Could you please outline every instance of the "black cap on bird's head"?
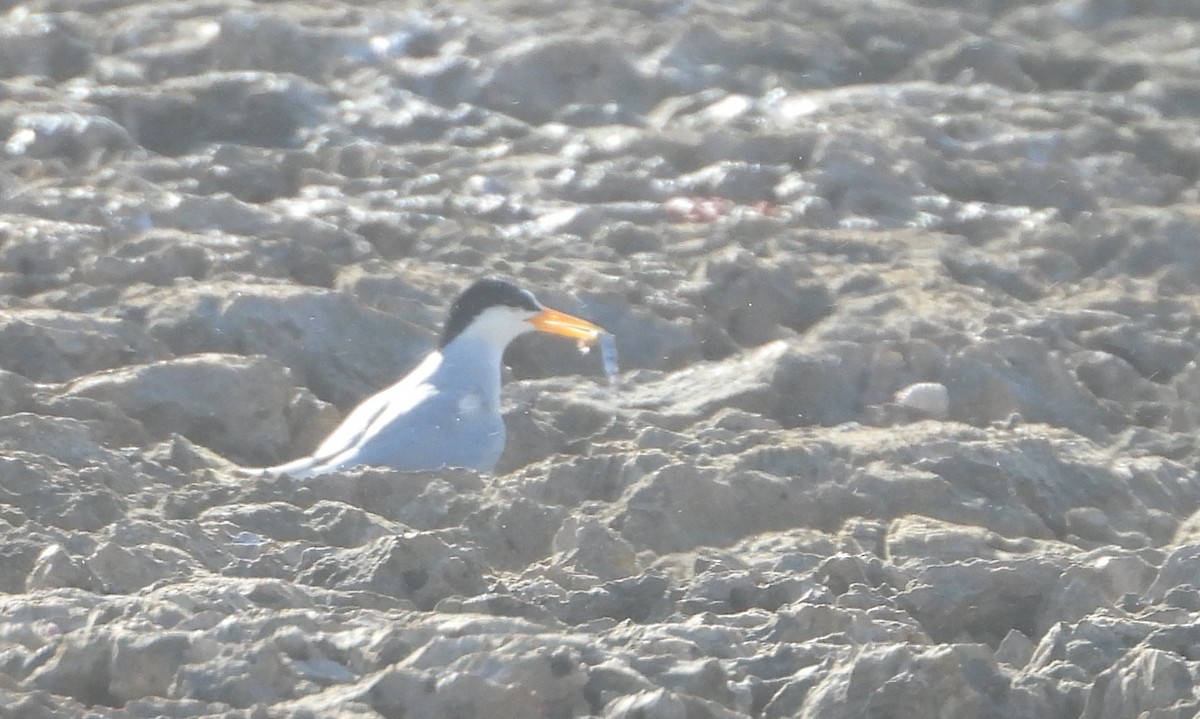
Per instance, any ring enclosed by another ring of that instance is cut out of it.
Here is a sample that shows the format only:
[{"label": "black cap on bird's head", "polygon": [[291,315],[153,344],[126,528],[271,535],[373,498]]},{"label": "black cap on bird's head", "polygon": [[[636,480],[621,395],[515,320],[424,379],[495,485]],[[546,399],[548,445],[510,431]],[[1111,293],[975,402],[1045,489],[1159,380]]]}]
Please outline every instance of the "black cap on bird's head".
[{"label": "black cap on bird's head", "polygon": [[536,313],[542,310],[542,306],[531,293],[509,282],[494,278],[486,278],[477,281],[460,294],[453,303],[446,320],[440,346],[444,347],[467,328],[484,310],[496,306],[508,306]]},{"label": "black cap on bird's head", "polygon": [[465,331],[481,314],[493,307],[508,307],[528,313],[528,330],[536,330],[573,338],[587,342],[595,341],[603,329],[584,320],[545,307],[529,292],[509,282],[494,278],[485,278],[477,281],[460,294],[453,303],[448,314],[439,347],[444,348]]}]

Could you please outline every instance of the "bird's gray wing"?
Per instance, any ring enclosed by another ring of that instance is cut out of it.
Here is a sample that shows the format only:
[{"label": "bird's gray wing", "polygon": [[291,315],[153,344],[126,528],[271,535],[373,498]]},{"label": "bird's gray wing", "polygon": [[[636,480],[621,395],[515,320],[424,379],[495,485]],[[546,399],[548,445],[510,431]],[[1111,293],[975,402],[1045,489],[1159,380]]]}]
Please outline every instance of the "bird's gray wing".
[{"label": "bird's gray wing", "polygon": [[335,458],[352,451],[382,425],[393,421],[411,411],[435,392],[435,388],[426,381],[441,362],[440,355],[433,353],[409,374],[393,385],[367,398],[354,408],[312,454],[275,466],[253,470],[245,470],[247,474],[254,476],[287,474],[299,478],[305,478],[328,470],[319,469]]},{"label": "bird's gray wing", "polygon": [[379,430],[377,425],[389,423],[395,418],[404,415],[429,397],[436,389],[427,381],[441,363],[441,354],[433,353],[400,381],[362,401],[318,447],[311,456],[315,459],[331,457],[349,450],[361,442],[363,437]]},{"label": "bird's gray wing", "polygon": [[487,470],[493,469],[504,446],[504,423],[496,410],[487,408],[480,392],[473,390],[432,391],[432,387],[425,385],[431,390],[410,406],[387,405],[375,416],[354,444],[318,463],[312,468],[315,473],[340,470],[359,465],[379,465],[408,470],[431,469],[446,466],[459,466]]}]

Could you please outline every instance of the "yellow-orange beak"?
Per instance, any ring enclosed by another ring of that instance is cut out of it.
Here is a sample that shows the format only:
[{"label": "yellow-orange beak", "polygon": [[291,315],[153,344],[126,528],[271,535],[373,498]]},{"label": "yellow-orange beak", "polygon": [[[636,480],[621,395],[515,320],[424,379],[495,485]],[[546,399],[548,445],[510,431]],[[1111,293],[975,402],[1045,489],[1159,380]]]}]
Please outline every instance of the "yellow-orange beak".
[{"label": "yellow-orange beak", "polygon": [[599,326],[577,317],[551,309],[546,308],[528,321],[538,330],[578,340],[583,345],[589,345],[594,344],[605,330]]}]

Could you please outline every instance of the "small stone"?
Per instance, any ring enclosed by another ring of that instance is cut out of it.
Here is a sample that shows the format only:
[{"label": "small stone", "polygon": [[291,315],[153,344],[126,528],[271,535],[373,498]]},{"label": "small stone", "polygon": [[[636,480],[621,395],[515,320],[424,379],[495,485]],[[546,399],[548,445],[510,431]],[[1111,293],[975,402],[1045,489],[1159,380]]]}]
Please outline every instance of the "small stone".
[{"label": "small stone", "polygon": [[898,391],[895,395],[894,401],[897,405],[914,410],[931,419],[943,419],[947,416],[950,404],[948,391],[945,385],[935,382],[920,382],[908,386]]}]

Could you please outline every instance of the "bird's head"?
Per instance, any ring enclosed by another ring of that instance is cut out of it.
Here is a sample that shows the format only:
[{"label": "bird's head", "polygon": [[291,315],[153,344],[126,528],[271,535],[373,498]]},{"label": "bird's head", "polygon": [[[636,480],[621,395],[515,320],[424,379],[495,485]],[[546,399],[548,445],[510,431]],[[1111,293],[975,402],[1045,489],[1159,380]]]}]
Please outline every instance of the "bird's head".
[{"label": "bird's head", "polygon": [[460,336],[474,336],[502,348],[518,336],[531,331],[539,331],[571,338],[586,343],[594,342],[604,330],[598,326],[580,318],[545,307],[530,292],[504,280],[488,278],[477,281],[465,290],[453,303],[445,324],[440,344],[443,349]]}]

